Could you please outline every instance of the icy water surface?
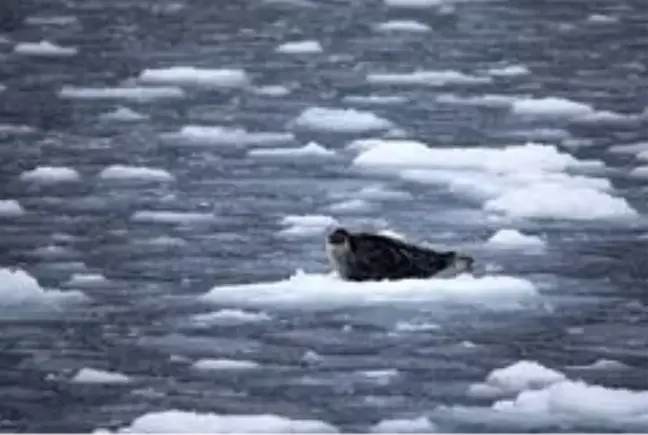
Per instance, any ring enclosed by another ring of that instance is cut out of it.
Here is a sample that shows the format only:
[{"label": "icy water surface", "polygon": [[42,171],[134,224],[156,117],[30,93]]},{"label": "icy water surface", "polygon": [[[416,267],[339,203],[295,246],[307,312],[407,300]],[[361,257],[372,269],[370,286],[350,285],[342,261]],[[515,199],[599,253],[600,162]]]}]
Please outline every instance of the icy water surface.
[{"label": "icy water surface", "polygon": [[[648,431],[648,9],[643,1],[419,0],[283,0],[164,1],[142,0],[7,1],[0,14],[0,431],[76,432],[101,430],[223,432]],[[480,273],[455,279],[348,284],[330,274],[323,248],[323,234],[339,223],[357,230],[384,231],[441,249],[461,249],[477,257]]]}]

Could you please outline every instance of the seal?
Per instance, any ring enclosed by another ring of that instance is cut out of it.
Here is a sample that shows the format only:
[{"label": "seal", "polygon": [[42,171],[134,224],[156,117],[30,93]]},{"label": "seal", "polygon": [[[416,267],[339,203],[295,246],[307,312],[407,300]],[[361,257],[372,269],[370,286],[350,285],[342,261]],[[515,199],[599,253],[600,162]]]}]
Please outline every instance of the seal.
[{"label": "seal", "polygon": [[474,261],[472,257],[454,251],[446,252],[438,252],[428,248],[418,246],[387,236],[363,232],[352,233],[343,228],[337,228],[327,236],[326,245],[326,252],[332,266],[343,279],[351,281],[368,281],[395,280],[411,278],[428,278],[434,276],[453,276],[463,272],[471,272]]}]

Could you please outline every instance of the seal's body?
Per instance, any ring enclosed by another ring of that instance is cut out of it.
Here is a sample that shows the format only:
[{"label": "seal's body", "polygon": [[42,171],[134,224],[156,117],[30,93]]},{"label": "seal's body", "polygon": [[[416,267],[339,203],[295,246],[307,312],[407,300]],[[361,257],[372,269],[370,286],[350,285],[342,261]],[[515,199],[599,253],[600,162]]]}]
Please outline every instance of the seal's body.
[{"label": "seal's body", "polygon": [[410,278],[426,278],[439,275],[453,275],[472,270],[473,258],[454,252],[437,252],[431,249],[417,246],[387,236],[368,233],[351,233],[342,228],[338,228],[328,235],[326,246],[327,255],[333,267],[343,279],[353,281],[367,281],[394,280]]}]

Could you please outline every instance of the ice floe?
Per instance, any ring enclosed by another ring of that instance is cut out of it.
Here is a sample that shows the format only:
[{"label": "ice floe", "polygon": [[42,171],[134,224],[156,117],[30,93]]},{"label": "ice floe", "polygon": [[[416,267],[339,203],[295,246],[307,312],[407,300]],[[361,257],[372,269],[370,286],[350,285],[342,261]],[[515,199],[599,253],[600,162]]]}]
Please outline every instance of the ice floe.
[{"label": "ice floe", "polygon": [[437,302],[446,300],[477,304],[487,304],[497,307],[501,301],[519,301],[537,296],[537,291],[533,283],[525,279],[508,276],[486,276],[478,278],[470,276],[461,276],[451,279],[413,279],[396,281],[364,282],[359,283],[343,281],[334,274],[311,274],[299,271],[286,280],[248,284],[217,286],[201,297],[202,300],[220,303],[232,303],[250,306],[267,304],[275,306],[280,305],[318,306],[323,305],[346,306],[399,303],[412,303]]},{"label": "ice floe", "polygon": [[468,406],[439,407],[432,413],[436,421],[449,417],[456,421],[482,424],[487,423],[495,424],[502,430],[503,426],[510,430],[549,429],[557,426],[566,427],[587,425],[630,430],[635,431],[648,428],[648,391],[635,391],[589,384],[580,379],[571,379],[561,372],[544,366],[534,361],[520,361],[507,367],[496,369],[489,374],[485,382],[473,385],[470,390],[470,394],[496,399],[490,407]]},{"label": "ice floe", "polygon": [[334,217],[323,215],[290,215],[281,219],[281,225],[285,227],[278,233],[282,236],[291,237],[308,237],[316,235],[320,235],[338,224],[338,221]]},{"label": "ice floe", "polygon": [[314,40],[306,40],[300,41],[287,42],[280,45],[276,48],[276,52],[284,54],[314,54],[323,52],[323,48],[319,42]]},{"label": "ice floe", "polygon": [[185,93],[181,88],[174,86],[129,86],[107,87],[80,87],[65,85],[59,91],[59,97],[67,99],[90,100],[118,100],[149,101],[163,99],[180,99],[185,97]]},{"label": "ice floe", "polygon": [[162,135],[165,139],[176,140],[184,144],[195,145],[222,145],[239,146],[262,145],[270,145],[291,142],[295,139],[294,134],[287,132],[253,132],[239,127],[217,126],[189,125],[182,127],[178,132]]},{"label": "ice floe", "polygon": [[348,95],[343,97],[342,101],[348,104],[368,106],[382,106],[402,104],[406,103],[409,99],[407,97],[399,95]]},{"label": "ice floe", "polygon": [[546,246],[546,242],[540,237],[526,234],[514,229],[500,229],[489,238],[486,245],[503,248],[541,248]]},{"label": "ice floe", "polygon": [[232,325],[263,322],[271,320],[271,317],[265,313],[261,312],[255,312],[237,309],[222,309],[216,311],[192,315],[190,318],[191,323],[202,326],[223,325]]},{"label": "ice floe", "polygon": [[246,72],[242,69],[224,68],[219,68],[213,69],[188,66],[175,66],[166,68],[154,68],[144,69],[139,75],[138,80],[143,83],[185,86],[194,86],[220,89],[239,88],[243,88],[250,85],[250,80]]},{"label": "ice floe", "polygon": [[67,26],[79,23],[78,22],[77,18],[73,16],[65,15],[53,15],[49,16],[43,15],[35,15],[33,16],[29,16],[25,19],[24,23],[28,25],[43,26]]},{"label": "ice floe", "polygon": [[213,359],[205,358],[192,363],[191,368],[196,370],[203,371],[237,370],[247,370],[259,368],[261,366],[257,362],[246,360],[218,359]]},{"label": "ice floe", "polygon": [[368,432],[375,433],[434,433],[439,431],[439,428],[431,421],[426,417],[419,417],[415,418],[401,418],[381,420],[380,422],[370,428]]},{"label": "ice floe", "polygon": [[527,75],[531,73],[528,67],[524,65],[507,65],[509,66],[493,67],[487,70],[488,74],[497,77],[511,77]]},{"label": "ice floe", "polygon": [[137,122],[146,120],[150,118],[148,115],[142,114],[134,110],[127,107],[123,107],[119,106],[115,110],[101,114],[99,118],[112,121],[125,122]]},{"label": "ice floe", "polygon": [[182,211],[160,210],[141,210],[134,213],[131,218],[132,222],[147,223],[177,224],[198,223],[202,223],[216,220],[216,216],[211,213]]},{"label": "ice floe", "polygon": [[82,300],[84,296],[82,293],[71,291],[64,292],[46,289],[40,286],[37,280],[26,272],[20,269],[16,269],[0,268],[0,308],[8,306],[13,307],[20,305],[36,305],[45,304],[45,305]]},{"label": "ice floe", "polygon": [[125,375],[120,373],[90,368],[81,368],[70,380],[69,382],[81,384],[126,384],[131,382],[131,378]]},{"label": "ice floe", "polygon": [[286,86],[280,85],[266,85],[264,86],[259,86],[252,89],[251,88],[251,92],[258,95],[270,97],[280,97],[288,95],[293,91]]},{"label": "ice floe", "polygon": [[467,74],[459,71],[451,70],[441,70],[437,71],[417,71],[406,73],[376,73],[368,73],[366,78],[369,83],[377,85],[420,85],[438,87],[449,85],[471,85],[488,83],[492,81],[492,77]]},{"label": "ice floe", "polygon": [[25,210],[17,200],[9,199],[0,199],[0,218],[13,218],[21,216],[25,213]]},{"label": "ice floe", "polygon": [[75,169],[65,167],[45,166],[39,166],[32,170],[24,171],[20,176],[21,181],[45,184],[51,184],[80,181],[81,176]]},{"label": "ice floe", "polygon": [[395,8],[418,9],[422,9],[441,6],[446,0],[384,0],[385,5],[389,7]]},{"label": "ice floe", "polygon": [[68,57],[76,55],[78,53],[78,49],[74,47],[67,47],[58,45],[48,41],[40,41],[38,42],[25,42],[17,43],[14,47],[14,53],[22,55],[44,57]]},{"label": "ice floe", "polygon": [[349,133],[360,133],[372,131],[387,130],[395,126],[391,121],[377,115],[372,112],[353,109],[325,108],[326,107],[312,107],[305,110],[292,121],[292,126],[299,129],[328,132]]},{"label": "ice floe", "polygon": [[291,148],[269,148],[248,150],[248,155],[252,157],[320,157],[318,158],[327,157],[332,157],[336,155],[335,151],[334,151],[314,142],[310,142],[301,147]]},{"label": "ice floe", "polygon": [[382,32],[404,32],[423,33],[431,31],[431,27],[426,24],[413,20],[392,20],[384,22],[375,25],[375,29]]},{"label": "ice floe", "polygon": [[173,181],[174,177],[167,171],[163,169],[138,166],[132,166],[117,164],[106,167],[98,175],[99,178],[105,180],[122,180],[129,181],[133,180],[152,181]]}]

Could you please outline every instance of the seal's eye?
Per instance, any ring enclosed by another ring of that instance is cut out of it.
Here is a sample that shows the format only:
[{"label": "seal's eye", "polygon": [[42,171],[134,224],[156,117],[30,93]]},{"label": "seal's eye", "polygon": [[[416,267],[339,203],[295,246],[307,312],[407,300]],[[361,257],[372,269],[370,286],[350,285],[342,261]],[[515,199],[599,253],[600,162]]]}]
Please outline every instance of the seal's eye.
[{"label": "seal's eye", "polygon": [[346,240],[348,235],[347,231],[346,231],[342,229],[338,229],[328,235],[328,242],[331,244],[341,244],[345,243]]}]

